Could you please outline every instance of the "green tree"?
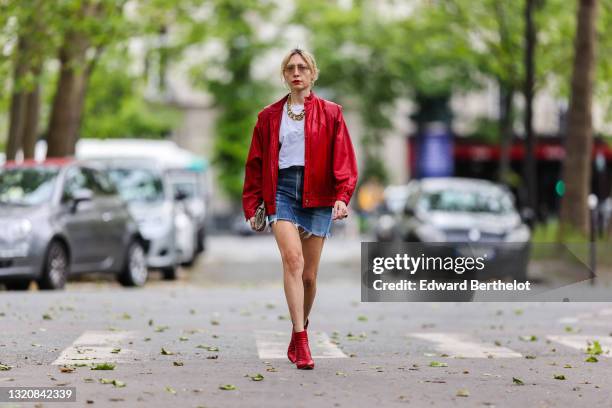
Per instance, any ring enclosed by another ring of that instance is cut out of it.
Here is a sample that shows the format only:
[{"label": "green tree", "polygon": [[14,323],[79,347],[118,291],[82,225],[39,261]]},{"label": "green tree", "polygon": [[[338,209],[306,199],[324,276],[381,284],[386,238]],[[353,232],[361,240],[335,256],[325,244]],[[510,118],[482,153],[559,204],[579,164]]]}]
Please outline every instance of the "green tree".
[{"label": "green tree", "polygon": [[85,102],[83,121],[80,131],[81,138],[167,138],[180,123],[181,113],[173,106],[158,102],[148,102],[143,97],[146,78],[141,75],[132,73],[124,68],[133,61],[126,47],[120,46],[108,50],[100,60],[91,76],[89,87]]},{"label": "green tree", "polygon": [[590,191],[591,180],[592,124],[592,99],[596,62],[596,52],[597,36],[596,32],[597,18],[597,0],[579,0],[578,14],[576,18],[577,26],[575,41],[575,50],[571,88],[571,99],[568,119],[567,146],[563,172],[566,188],[566,192],[561,201],[560,224],[561,241],[566,230],[576,230],[586,236],[590,230],[589,225],[589,210],[587,204],[587,197]]},{"label": "green tree", "polygon": [[361,182],[373,177],[386,181],[388,176],[381,150],[385,133],[391,129],[391,116],[397,98],[411,96],[419,100],[442,97],[447,99],[452,89],[461,89],[467,83],[474,84],[467,66],[462,57],[467,46],[461,38],[447,35],[437,7],[422,5],[418,11],[408,18],[382,17],[377,10],[379,3],[372,1],[355,1],[349,6],[340,3],[321,0],[298,0],[293,21],[310,31],[312,39],[311,46],[316,57],[322,73],[318,84],[326,89],[333,97],[355,109],[361,118],[364,129],[361,139],[364,167],[361,171]]},{"label": "green tree", "polygon": [[74,154],[82,119],[82,115],[89,79],[104,48],[116,41],[124,36],[126,27],[123,15],[123,10],[126,0],[75,0],[62,3],[58,16],[61,20],[62,41],[58,53],[60,68],[56,91],[52,104],[47,134],[47,157],[61,157]]},{"label": "green tree", "polygon": [[34,147],[38,131],[40,103],[40,92],[43,64],[46,59],[55,50],[56,30],[53,24],[57,8],[56,3],[39,0],[33,0],[28,2],[6,1],[0,7],[0,13],[4,16],[0,21],[0,26],[4,28],[5,43],[12,44],[10,56],[7,60],[0,61],[0,69],[12,70],[9,121],[6,149],[7,159],[12,160],[18,151],[23,150],[25,158],[32,158],[34,154]]},{"label": "green tree", "polygon": [[214,0],[210,2],[211,8],[206,27],[191,33],[191,40],[203,39],[220,42],[223,48],[223,52],[195,66],[192,72],[195,83],[203,87],[213,96],[214,104],[219,113],[215,125],[215,141],[212,162],[217,167],[220,185],[236,203],[241,196],[244,179],[244,165],[248,152],[249,143],[257,113],[269,100],[270,83],[255,80],[251,74],[251,69],[256,58],[275,43],[274,39],[270,41],[259,39],[256,31],[258,27],[251,23],[252,20],[265,21],[273,10],[273,3],[261,1]]}]

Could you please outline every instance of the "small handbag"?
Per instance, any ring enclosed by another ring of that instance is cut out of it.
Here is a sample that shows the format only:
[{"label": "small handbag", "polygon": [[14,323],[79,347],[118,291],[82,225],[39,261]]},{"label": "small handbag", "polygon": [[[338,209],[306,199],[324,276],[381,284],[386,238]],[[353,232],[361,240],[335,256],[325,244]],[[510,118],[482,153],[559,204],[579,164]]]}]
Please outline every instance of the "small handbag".
[{"label": "small handbag", "polygon": [[265,230],[267,224],[265,210],[265,204],[263,200],[260,205],[257,208],[255,214],[254,226],[256,231],[260,232]]}]

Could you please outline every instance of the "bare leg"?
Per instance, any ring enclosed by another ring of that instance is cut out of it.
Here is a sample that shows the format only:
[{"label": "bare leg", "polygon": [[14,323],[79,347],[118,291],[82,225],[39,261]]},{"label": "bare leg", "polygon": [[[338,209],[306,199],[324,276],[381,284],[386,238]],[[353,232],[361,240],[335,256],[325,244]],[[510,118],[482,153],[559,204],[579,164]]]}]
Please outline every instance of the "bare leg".
[{"label": "bare leg", "polygon": [[272,229],[278,246],[280,251],[283,265],[284,290],[293,326],[294,332],[299,332],[303,331],[304,319],[304,289],[302,280],[302,276],[304,267],[304,259],[298,231],[292,222],[284,220],[279,220],[272,223]]},{"label": "bare leg", "polygon": [[304,322],[306,322],[313,305],[316,293],[316,281],[319,263],[325,238],[312,235],[307,238],[301,238],[302,246],[302,250],[304,258],[304,269],[302,277],[302,281],[304,289],[304,303],[303,307],[304,311]]}]

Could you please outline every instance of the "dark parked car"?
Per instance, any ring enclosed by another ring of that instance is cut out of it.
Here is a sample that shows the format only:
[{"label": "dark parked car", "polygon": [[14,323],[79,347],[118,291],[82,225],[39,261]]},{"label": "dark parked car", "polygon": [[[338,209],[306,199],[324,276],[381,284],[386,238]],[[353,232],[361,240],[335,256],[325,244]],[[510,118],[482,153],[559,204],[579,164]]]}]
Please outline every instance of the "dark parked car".
[{"label": "dark parked car", "polygon": [[147,244],[140,234],[136,223],[130,215],[125,203],[119,196],[114,185],[102,171],[94,166],[71,160],[48,160],[44,162],[27,161],[18,165],[9,161],[0,170],[0,282],[10,289],[27,289],[32,279],[36,281],[41,289],[62,289],[68,277],[72,275],[90,272],[107,272],[116,274],[120,283],[126,286],[143,286],[148,276],[145,254]]},{"label": "dark parked car", "polygon": [[487,266],[477,277],[484,279],[495,277],[510,276],[518,280],[525,280],[527,275],[527,266],[530,249],[531,231],[519,214],[515,207],[513,197],[509,190],[503,186],[486,180],[463,178],[428,178],[409,182],[406,191],[404,212],[398,227],[399,239],[404,242],[414,242],[419,249],[425,247],[441,256],[458,256],[485,257]]}]

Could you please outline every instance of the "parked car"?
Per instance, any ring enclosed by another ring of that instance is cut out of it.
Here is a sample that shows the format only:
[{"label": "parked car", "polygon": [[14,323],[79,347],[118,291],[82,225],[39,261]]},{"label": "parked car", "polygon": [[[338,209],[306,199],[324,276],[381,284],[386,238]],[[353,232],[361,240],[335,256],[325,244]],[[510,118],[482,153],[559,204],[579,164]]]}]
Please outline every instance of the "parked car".
[{"label": "parked car", "polygon": [[120,283],[126,286],[143,286],[148,275],[145,259],[147,242],[141,234],[125,203],[119,196],[115,187],[103,171],[94,166],[72,160],[48,160],[40,163],[29,161],[19,164],[8,162],[0,169],[0,281],[9,289],[28,289],[31,280],[36,280],[41,289],[62,289],[70,276],[90,272],[107,272],[116,274]]},{"label": "parked car", "polygon": [[187,169],[168,169],[167,174],[169,182],[172,186],[175,196],[180,198],[184,204],[186,212],[190,214],[195,223],[196,230],[193,243],[195,252],[193,259],[189,260],[186,264],[193,264],[197,255],[205,251],[206,247],[207,228],[208,218],[208,203],[201,173]]},{"label": "parked car", "polygon": [[408,194],[399,230],[400,239],[405,242],[419,243],[432,250],[437,249],[443,251],[437,255],[454,256],[487,256],[487,267],[479,277],[484,279],[509,275],[518,280],[525,280],[527,275],[527,265],[530,251],[531,231],[516,210],[512,194],[505,186],[484,180],[464,178],[428,178],[412,181],[407,187]]},{"label": "parked car", "polygon": [[210,217],[209,211],[211,176],[206,170],[207,166],[206,160],[178,146],[174,142],[167,140],[123,139],[82,139],[77,143],[76,150],[77,157],[88,159],[121,160],[138,160],[147,163],[161,173],[168,190],[174,190],[174,195],[184,203],[176,205],[184,209],[184,213],[189,215],[192,221],[187,221],[181,211],[176,212],[180,219],[174,220],[177,225],[177,262],[184,265],[190,265],[194,263],[198,255],[205,250],[206,230],[207,221]]},{"label": "parked car", "polygon": [[122,197],[128,204],[128,208],[138,223],[142,235],[149,243],[147,255],[147,265],[151,268],[161,270],[164,279],[176,279],[176,267],[180,263],[193,258],[195,249],[193,244],[195,232],[195,226],[183,203],[176,199],[172,186],[165,176],[155,164],[150,162],[136,159],[93,160],[104,168],[115,183]]}]

